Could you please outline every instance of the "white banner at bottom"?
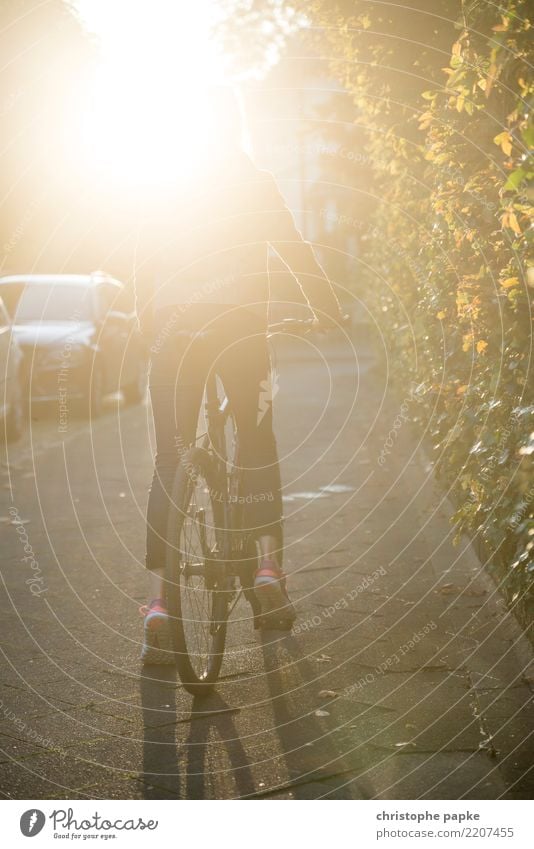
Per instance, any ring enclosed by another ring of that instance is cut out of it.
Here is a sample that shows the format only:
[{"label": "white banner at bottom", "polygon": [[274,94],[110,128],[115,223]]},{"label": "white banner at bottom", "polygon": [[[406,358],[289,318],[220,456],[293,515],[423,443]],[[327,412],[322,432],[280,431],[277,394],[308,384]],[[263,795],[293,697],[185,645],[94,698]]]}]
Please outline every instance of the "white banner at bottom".
[{"label": "white banner at bottom", "polygon": [[456,847],[475,847],[481,844],[491,847],[533,847],[532,802],[495,800],[467,801],[333,801],[329,804],[321,801],[270,801],[266,799],[238,805],[225,801],[101,800],[89,801],[27,800],[2,802],[3,846],[29,846],[28,841],[35,838],[34,848],[70,843],[116,846],[152,846],[205,848],[208,844],[217,849],[288,849],[292,846],[309,849],[327,849],[340,844],[346,849],[374,846],[437,848],[453,842]]}]

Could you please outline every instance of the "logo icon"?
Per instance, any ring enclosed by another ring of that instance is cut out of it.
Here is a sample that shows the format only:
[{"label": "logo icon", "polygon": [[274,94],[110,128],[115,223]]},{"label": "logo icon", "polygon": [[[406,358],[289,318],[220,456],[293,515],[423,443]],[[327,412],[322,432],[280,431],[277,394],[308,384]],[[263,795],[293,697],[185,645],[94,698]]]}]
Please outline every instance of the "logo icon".
[{"label": "logo icon", "polygon": [[41,810],[35,809],[30,809],[23,813],[20,819],[20,828],[23,835],[29,837],[36,836],[42,829],[46,820],[45,814]]}]

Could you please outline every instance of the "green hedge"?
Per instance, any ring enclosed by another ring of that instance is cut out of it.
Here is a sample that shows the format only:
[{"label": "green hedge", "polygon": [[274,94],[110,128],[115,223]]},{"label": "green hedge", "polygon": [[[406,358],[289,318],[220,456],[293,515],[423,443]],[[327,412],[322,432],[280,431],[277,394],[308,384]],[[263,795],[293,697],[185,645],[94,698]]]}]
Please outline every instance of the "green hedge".
[{"label": "green hedge", "polygon": [[[417,407],[421,423],[431,434],[437,470],[454,497],[458,531],[467,530],[482,540],[500,565],[508,597],[525,622],[530,620],[534,601],[534,397],[532,327],[534,288],[534,266],[527,260],[532,231],[532,181],[534,167],[529,157],[534,135],[530,109],[534,87],[527,60],[533,32],[528,16],[529,2],[506,0],[499,6],[485,2],[428,3],[413,11],[362,2],[344,3],[315,0],[312,21],[320,26],[320,43],[327,48],[332,68],[353,96],[355,121],[366,126],[375,202],[374,221],[378,237],[367,242],[365,260],[373,269],[366,282],[377,293],[382,327],[389,341],[392,365],[401,381],[416,380],[425,401]],[[446,54],[443,47],[444,34],[449,40]],[[448,11],[456,26],[445,20]]]}]

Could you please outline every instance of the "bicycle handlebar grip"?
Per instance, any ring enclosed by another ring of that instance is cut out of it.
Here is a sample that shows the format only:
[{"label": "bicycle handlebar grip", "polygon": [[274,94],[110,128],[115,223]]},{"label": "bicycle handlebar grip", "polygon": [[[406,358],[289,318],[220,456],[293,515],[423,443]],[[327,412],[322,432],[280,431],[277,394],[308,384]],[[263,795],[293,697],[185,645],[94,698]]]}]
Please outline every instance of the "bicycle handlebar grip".
[{"label": "bicycle handlebar grip", "polygon": [[268,326],[268,333],[271,334],[289,332],[303,333],[312,328],[314,321],[313,319],[295,319],[289,318],[279,322],[277,322]]}]

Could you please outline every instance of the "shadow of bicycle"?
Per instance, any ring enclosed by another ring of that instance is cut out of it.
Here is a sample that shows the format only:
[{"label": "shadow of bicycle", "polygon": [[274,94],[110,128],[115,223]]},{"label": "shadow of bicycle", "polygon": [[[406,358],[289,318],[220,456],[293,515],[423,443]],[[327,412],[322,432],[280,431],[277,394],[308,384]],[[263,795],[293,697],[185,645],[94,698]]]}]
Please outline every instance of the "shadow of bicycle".
[{"label": "shadow of bicycle", "polygon": [[[194,698],[186,715],[179,715],[176,706],[176,675],[173,669],[166,667],[154,667],[141,676],[141,691],[144,727],[142,780],[145,799],[177,798],[201,799],[246,796],[254,792],[255,788],[246,753],[233,719],[240,709],[229,706],[216,691],[205,698]],[[179,739],[181,727],[189,728],[182,743]]]},{"label": "shadow of bicycle", "polygon": [[[184,701],[183,712],[179,712],[175,672],[172,668],[154,667],[140,678],[144,725],[143,764],[142,779],[145,799],[222,799],[276,797],[295,799],[326,798],[355,798],[349,787],[350,771],[335,743],[335,731],[322,716],[317,715],[317,671],[303,654],[297,638],[278,632],[265,632],[259,639],[265,670],[257,684],[264,698],[266,688],[272,708],[270,712],[272,727],[243,738],[243,723],[236,724],[236,717],[246,712],[247,706],[233,707],[216,691],[207,697]],[[260,784],[253,760],[258,758],[258,744],[261,758],[272,758],[272,770],[262,770],[264,780]],[[264,747],[260,738],[267,734],[270,743]],[[265,780],[266,771],[273,776],[270,780]],[[274,778],[283,774],[284,780]]]}]

